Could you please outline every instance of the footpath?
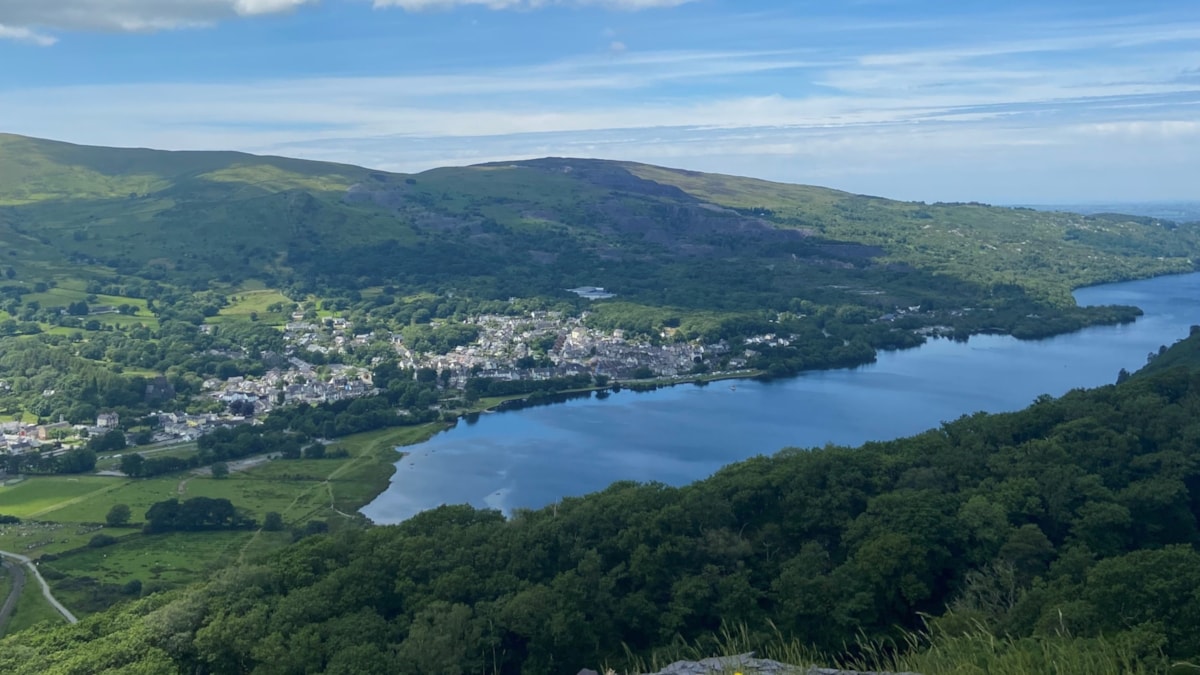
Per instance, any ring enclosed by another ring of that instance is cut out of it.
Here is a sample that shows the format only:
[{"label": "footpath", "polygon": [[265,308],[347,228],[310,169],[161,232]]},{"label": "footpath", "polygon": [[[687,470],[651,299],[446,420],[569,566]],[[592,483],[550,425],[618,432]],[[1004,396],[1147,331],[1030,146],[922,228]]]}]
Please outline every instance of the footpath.
[{"label": "footpath", "polygon": [[[77,623],[78,619],[63,605],[53,596],[49,586],[39,572],[33,561],[28,557],[18,554],[0,550],[0,558],[7,558],[12,559],[31,572],[40,585],[44,597],[50,604],[57,611],[70,623]],[[15,604],[14,597],[10,594],[9,600]],[[22,570],[21,577],[23,587],[24,574]],[[16,588],[16,577],[14,572],[14,588]],[[6,615],[0,614],[2,618],[7,619]],[[7,601],[4,608],[8,607]],[[0,626],[5,622],[0,621]]]},{"label": "footpath", "polygon": [[12,586],[9,594],[4,603],[0,607],[0,637],[4,634],[8,622],[16,608],[17,603],[25,584],[25,572],[22,566],[0,557],[0,565],[12,577]]}]

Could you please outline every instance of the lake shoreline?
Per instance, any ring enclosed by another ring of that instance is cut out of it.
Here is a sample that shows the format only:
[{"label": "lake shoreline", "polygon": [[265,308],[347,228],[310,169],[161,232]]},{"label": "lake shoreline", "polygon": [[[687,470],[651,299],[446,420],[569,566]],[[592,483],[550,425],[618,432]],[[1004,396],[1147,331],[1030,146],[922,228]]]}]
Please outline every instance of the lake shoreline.
[{"label": "lake shoreline", "polygon": [[[1079,305],[1134,305],[1146,313],[1133,323],[1093,325],[1049,338],[1020,339],[1009,336],[973,335],[966,341],[935,339],[913,349],[879,350],[875,362],[843,368],[805,371],[782,377],[766,377],[760,370],[612,383],[624,391],[644,391],[647,398],[612,395],[613,386],[587,388],[545,397],[524,395],[488,400],[430,431],[425,440],[395,448],[410,458],[424,444],[427,452],[403,465],[395,458],[388,486],[360,511],[375,523],[394,523],[440,503],[471,503],[479,508],[533,507],[543,499],[536,494],[568,496],[603,489],[613,480],[654,480],[681,484],[704,477],[728,463],[790,447],[819,447],[827,443],[853,447],[869,441],[906,437],[975,411],[1002,412],[1023,408],[1042,392],[1058,396],[1070,389],[1111,384],[1121,368],[1136,370],[1149,350],[1187,335],[1187,324],[1200,323],[1200,309],[1185,317],[1171,318],[1197,301],[1200,272],[1080,288]],[[1025,373],[1003,364],[983,375],[972,374],[973,359],[996,359],[1008,352],[1018,355],[1046,351],[1050,362]],[[691,435],[696,449],[645,452],[645,439],[670,439],[681,431]],[[823,415],[824,396],[813,393],[825,386],[853,391],[852,404]],[[990,397],[987,388],[1009,379],[1034,380],[1032,392]],[[857,408],[870,408],[881,393],[892,396],[877,415],[860,416]],[[877,417],[902,417],[895,433],[883,431]],[[408,505],[390,513],[381,509],[399,493]],[[830,438],[807,439],[811,428],[834,428]],[[699,432],[721,420],[742,430],[734,434],[717,424],[709,435]],[[530,478],[529,469],[545,473],[559,461],[558,475]],[[952,388],[977,381],[989,386],[960,393]],[[920,364],[929,361],[947,371],[940,379]],[[716,460],[711,445],[736,449]],[[664,463],[672,465],[663,480],[651,467]],[[929,410],[915,401],[922,396],[934,396]],[[469,455],[450,468],[446,455]],[[730,387],[704,387],[704,382],[730,382]],[[633,460],[627,475],[613,468]],[[856,391],[851,382],[877,383]],[[1152,338],[1151,346],[1125,344]],[[689,409],[699,401],[710,408]],[[583,421],[596,429],[583,433]],[[465,472],[467,476],[452,480],[448,476]]]}]

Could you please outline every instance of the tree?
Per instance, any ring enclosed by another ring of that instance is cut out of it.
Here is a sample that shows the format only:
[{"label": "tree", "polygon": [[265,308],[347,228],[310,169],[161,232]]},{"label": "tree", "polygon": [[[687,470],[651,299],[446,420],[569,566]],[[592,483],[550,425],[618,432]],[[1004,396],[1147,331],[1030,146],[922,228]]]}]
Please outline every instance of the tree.
[{"label": "tree", "polygon": [[224,479],[228,477],[230,472],[228,466],[225,462],[216,462],[211,467],[212,477],[215,479]]},{"label": "tree", "polygon": [[138,477],[142,475],[144,469],[145,459],[140,453],[132,453],[124,456],[121,461],[120,468],[121,472],[131,477]]},{"label": "tree", "polygon": [[265,514],[263,529],[267,531],[280,531],[284,529],[284,523],[281,514],[272,511]]},{"label": "tree", "polygon": [[97,458],[96,453],[86,447],[84,448],[72,450],[59,457],[57,463],[57,473],[85,473],[93,471],[95,469]]},{"label": "tree", "polygon": [[101,436],[93,437],[87,444],[89,449],[95,452],[108,452],[122,450],[127,447],[127,441],[124,432],[118,429],[112,429]]},{"label": "tree", "polygon": [[129,506],[122,503],[114,504],[106,516],[106,522],[109,527],[120,527],[128,524],[131,517],[131,510]]}]

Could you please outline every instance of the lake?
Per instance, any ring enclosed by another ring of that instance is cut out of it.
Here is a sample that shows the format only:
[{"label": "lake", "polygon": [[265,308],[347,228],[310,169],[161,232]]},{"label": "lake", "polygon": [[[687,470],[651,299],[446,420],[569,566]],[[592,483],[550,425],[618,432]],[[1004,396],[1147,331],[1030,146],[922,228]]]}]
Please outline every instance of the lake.
[{"label": "lake", "polygon": [[1146,315],[1131,325],[1093,328],[1041,341],[1021,341],[1005,336],[977,336],[964,343],[936,339],[916,349],[880,353],[877,363],[853,369],[816,372],[770,382],[747,380],[716,382],[703,387],[689,384],[643,393],[625,391],[600,399],[594,396],[551,405],[483,415],[474,423],[460,421],[457,426],[407,450],[387,490],[361,511],[375,523],[396,523],[437,505],[466,503],[507,512],[516,507],[541,507],[562,498],[595,492],[618,480],[656,481],[679,486],[708,476],[724,465],[786,447],[818,447],[829,443],[852,446],[911,435],[976,411],[1001,412],[1022,409],[1041,394],[1060,395],[1072,389],[1113,383],[1121,367],[1133,372],[1146,363],[1148,353],[1186,336],[1192,324],[1200,324],[1200,273],[1085,288],[1074,294],[1081,305],[1124,304],[1140,306]]}]

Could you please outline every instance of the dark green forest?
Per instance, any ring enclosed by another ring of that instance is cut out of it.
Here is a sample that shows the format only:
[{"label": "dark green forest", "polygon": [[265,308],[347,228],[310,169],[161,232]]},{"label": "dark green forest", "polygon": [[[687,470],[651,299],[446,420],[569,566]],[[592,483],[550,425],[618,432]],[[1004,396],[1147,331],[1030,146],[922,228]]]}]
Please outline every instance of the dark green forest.
[{"label": "dark green forest", "polygon": [[619,482],[602,492],[504,518],[499,513],[452,506],[426,512],[398,526],[340,529],[301,540],[264,563],[229,569],[205,585],[137,600],[70,626],[24,632],[0,642],[0,672],[261,673],[575,673],[580,667],[614,664],[739,624],[766,639],[776,631],[834,654],[854,649],[854,636],[877,641],[923,626],[927,616],[949,634],[985,627],[993,635],[1099,637],[1120,642],[1152,671],[1176,659],[1200,658],[1200,528],[1200,333],[1156,357],[1150,367],[1117,384],[1040,399],[1020,413],[969,415],[914,437],[853,448],[790,449],[731,465],[710,478],[682,488]]}]

